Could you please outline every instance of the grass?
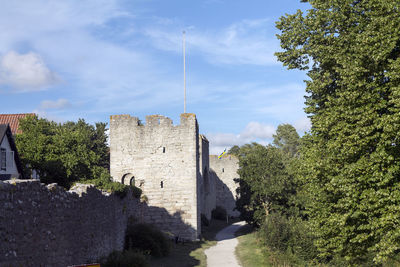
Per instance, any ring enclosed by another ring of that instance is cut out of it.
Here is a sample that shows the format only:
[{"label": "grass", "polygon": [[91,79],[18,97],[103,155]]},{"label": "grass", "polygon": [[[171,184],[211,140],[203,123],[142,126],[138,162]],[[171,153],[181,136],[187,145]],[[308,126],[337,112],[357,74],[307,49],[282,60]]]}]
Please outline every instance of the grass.
[{"label": "grass", "polygon": [[263,266],[267,267],[271,266],[268,261],[268,255],[266,255],[265,250],[259,245],[257,240],[256,233],[251,227],[247,225],[241,228],[236,234],[238,237],[239,243],[236,248],[235,252],[240,262],[243,267],[254,267]]},{"label": "grass", "polygon": [[207,259],[204,251],[208,248],[212,246],[216,245],[217,241],[215,239],[216,234],[221,230],[236,221],[232,221],[228,223],[225,221],[211,220],[209,226],[202,226],[202,240],[195,242],[189,242],[182,244],[176,244],[171,241],[171,248],[170,255],[166,257],[160,258],[152,258],[150,261],[150,266],[155,267],[186,267],[190,266],[207,267]]},{"label": "grass", "polygon": [[310,266],[301,263],[295,258],[291,256],[271,251],[268,247],[263,246],[259,241],[257,235],[257,233],[251,226],[247,225],[241,228],[236,234],[238,237],[239,243],[236,248],[235,252],[239,261],[243,267],[279,267]]},{"label": "grass", "polygon": [[[257,233],[252,227],[247,225],[247,226],[241,228],[236,234],[238,237],[239,242],[235,252],[240,262],[243,267],[284,267],[307,266],[316,266],[320,267],[337,266],[346,266],[346,262],[338,262],[329,264],[325,264],[313,262],[305,262],[300,260],[293,255],[290,255],[272,251],[267,247],[263,246],[258,240]],[[399,255],[383,264],[382,267],[400,267],[400,257]],[[374,266],[370,264],[364,266]]]}]

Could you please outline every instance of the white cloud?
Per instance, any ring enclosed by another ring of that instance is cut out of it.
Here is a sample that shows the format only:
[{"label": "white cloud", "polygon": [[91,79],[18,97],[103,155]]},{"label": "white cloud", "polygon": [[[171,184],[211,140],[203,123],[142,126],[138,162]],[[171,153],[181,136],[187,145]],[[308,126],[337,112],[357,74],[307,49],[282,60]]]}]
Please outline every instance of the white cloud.
[{"label": "white cloud", "polygon": [[[267,19],[261,19],[259,20],[244,20],[233,24],[219,31],[199,31],[194,28],[187,32],[186,36],[188,53],[196,52],[204,56],[209,62],[217,64],[231,64],[238,65],[242,64],[261,65],[272,65],[277,63],[274,53],[279,47],[278,42],[274,39],[269,39],[265,29],[268,29],[267,24],[274,23]],[[180,30],[174,28],[162,29],[161,25],[158,27],[153,27],[145,29],[144,34],[152,39],[152,44],[159,49],[181,53],[182,39]]]},{"label": "white cloud", "polygon": [[[55,81],[50,76],[55,74],[50,71],[38,55],[43,55],[47,63],[63,77],[63,82],[56,90],[68,87],[69,94],[76,94],[77,98],[85,99],[88,108],[97,113],[100,107],[102,111],[126,109],[155,106],[159,106],[171,93],[165,92],[165,86],[172,84],[171,88],[176,88],[178,83],[172,80],[165,70],[156,65],[158,63],[151,54],[126,46],[128,42],[122,42],[115,40],[126,34],[127,29],[132,30],[134,14],[127,13],[122,6],[122,2],[118,0],[89,0],[85,1],[75,0],[66,1],[32,0],[23,4],[17,1],[9,1],[0,7],[0,53],[4,53],[10,50],[33,50],[39,54],[35,54],[42,75],[30,75],[38,80],[36,86],[25,88],[26,82],[21,90],[39,90],[51,85],[45,82]],[[129,25],[125,24],[120,28],[108,25],[114,20],[123,19],[129,20]],[[113,35],[111,39],[107,34]]]},{"label": "white cloud", "polygon": [[274,126],[257,122],[249,122],[241,133],[237,135],[230,133],[213,133],[207,134],[207,137],[210,142],[210,154],[217,154],[222,152],[225,148],[229,148],[235,145],[241,146],[247,143],[256,142],[264,145],[269,144],[271,140],[273,135],[276,131]]},{"label": "white cloud", "polygon": [[59,123],[63,123],[67,121],[66,119],[62,118],[52,114],[48,114],[45,110],[42,110],[36,109],[31,112],[35,113],[39,118],[45,118],[45,119]]},{"label": "white cloud", "polygon": [[[210,133],[206,135],[210,143],[210,154],[218,154],[222,152],[225,148],[229,148],[235,145],[241,146],[248,143],[255,142],[260,143],[258,144],[266,145],[272,142],[273,136],[276,132],[276,128],[272,125],[257,122],[253,121],[248,123],[242,131],[241,133],[236,135],[231,133]],[[311,122],[309,118],[303,117],[294,122],[293,125],[300,134],[310,130],[311,128]]]},{"label": "white cloud", "polygon": [[275,134],[275,127],[271,125],[264,124],[257,122],[249,122],[243,131],[240,135],[242,138],[253,139],[259,138],[260,139],[268,139],[272,138],[273,134]]},{"label": "white cloud", "polygon": [[44,110],[51,109],[62,109],[70,106],[71,105],[69,101],[66,99],[62,99],[62,98],[55,101],[50,100],[46,100],[42,101],[40,105],[40,109]]},{"label": "white cloud", "polygon": [[295,122],[293,126],[294,126],[299,133],[303,133],[309,131],[311,128],[311,122],[309,118],[307,117],[303,117]]},{"label": "white cloud", "polygon": [[213,134],[211,133],[207,135],[207,137],[213,146],[230,147],[234,145],[241,145],[243,144],[243,140],[240,137],[240,135],[236,135],[229,133],[217,133]]},{"label": "white cloud", "polygon": [[19,91],[31,91],[40,90],[54,84],[58,81],[57,75],[48,69],[42,58],[36,53],[19,54],[13,51],[10,51],[3,56],[0,60],[0,84],[5,84],[10,86]]}]

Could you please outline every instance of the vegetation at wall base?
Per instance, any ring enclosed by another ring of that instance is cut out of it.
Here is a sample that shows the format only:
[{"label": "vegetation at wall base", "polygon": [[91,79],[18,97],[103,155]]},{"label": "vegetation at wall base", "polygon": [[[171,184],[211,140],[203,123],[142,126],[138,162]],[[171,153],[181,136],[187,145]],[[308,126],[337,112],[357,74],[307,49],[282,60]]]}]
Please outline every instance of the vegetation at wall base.
[{"label": "vegetation at wall base", "polygon": [[[202,227],[202,236],[200,241],[188,242],[180,243],[176,244],[173,240],[169,240],[171,250],[169,256],[160,258],[151,257],[151,266],[158,267],[188,267],[186,266],[207,267],[207,259],[204,253],[204,251],[212,246],[216,245],[215,237],[217,233],[228,225],[224,219],[224,221],[211,219],[208,226]],[[238,220],[233,220],[229,222],[232,223]]]},{"label": "vegetation at wall base", "polygon": [[107,257],[100,260],[100,263],[102,267],[148,267],[149,265],[145,255],[144,255],[142,251],[134,250],[128,250],[126,251],[115,251],[109,254]]},{"label": "vegetation at wall base", "polygon": [[140,199],[141,199],[142,193],[142,189],[138,187],[134,186],[131,186],[132,193],[135,198]]},{"label": "vegetation at wall base", "polygon": [[168,255],[170,250],[168,239],[166,237],[163,233],[152,225],[143,223],[128,223],[125,236],[124,250],[137,249],[143,251],[148,254],[155,257],[164,257]]},{"label": "vegetation at wall base", "polygon": [[108,176],[106,176],[102,178],[94,179],[79,181],[81,183],[89,184],[93,184],[96,188],[104,190],[110,193],[113,193],[121,198],[123,198],[126,196],[130,186],[122,184],[121,183],[112,181],[110,177],[106,178]]}]

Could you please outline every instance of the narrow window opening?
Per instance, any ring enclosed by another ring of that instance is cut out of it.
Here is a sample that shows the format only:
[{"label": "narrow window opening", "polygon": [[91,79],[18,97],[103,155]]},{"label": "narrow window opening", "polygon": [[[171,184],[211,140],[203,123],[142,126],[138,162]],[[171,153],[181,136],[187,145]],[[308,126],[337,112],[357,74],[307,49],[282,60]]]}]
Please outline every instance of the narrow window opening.
[{"label": "narrow window opening", "polygon": [[163,153],[165,153],[165,147],[163,147]]},{"label": "narrow window opening", "polygon": [[6,149],[3,149],[3,147],[0,151],[0,169],[2,170],[6,170]]},{"label": "narrow window opening", "polygon": [[222,168],[222,172],[224,172],[224,168]]},{"label": "narrow window opening", "polygon": [[160,182],[160,187],[163,188],[164,184],[163,185],[163,181]]}]

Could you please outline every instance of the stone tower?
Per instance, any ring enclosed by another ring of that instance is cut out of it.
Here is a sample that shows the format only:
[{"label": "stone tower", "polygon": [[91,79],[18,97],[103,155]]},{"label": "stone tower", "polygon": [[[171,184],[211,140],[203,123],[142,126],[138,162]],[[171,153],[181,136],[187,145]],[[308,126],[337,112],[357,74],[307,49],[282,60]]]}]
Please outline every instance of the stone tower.
[{"label": "stone tower", "polygon": [[[200,192],[202,172],[200,168],[200,151],[199,129],[196,116],[190,113],[185,113],[180,115],[180,125],[173,125],[172,119],[159,115],[146,116],[146,121],[143,125],[138,118],[127,115],[114,115],[110,117],[110,171],[114,181],[126,184],[133,184],[142,189],[148,200],[146,211],[143,217],[146,222],[154,223],[164,231],[168,231],[183,238],[193,240],[197,238],[201,232],[200,214],[202,209],[198,203],[202,202]],[[207,147],[207,154],[203,156],[208,158],[208,142],[203,142]],[[208,173],[208,166],[202,166]]]}]

